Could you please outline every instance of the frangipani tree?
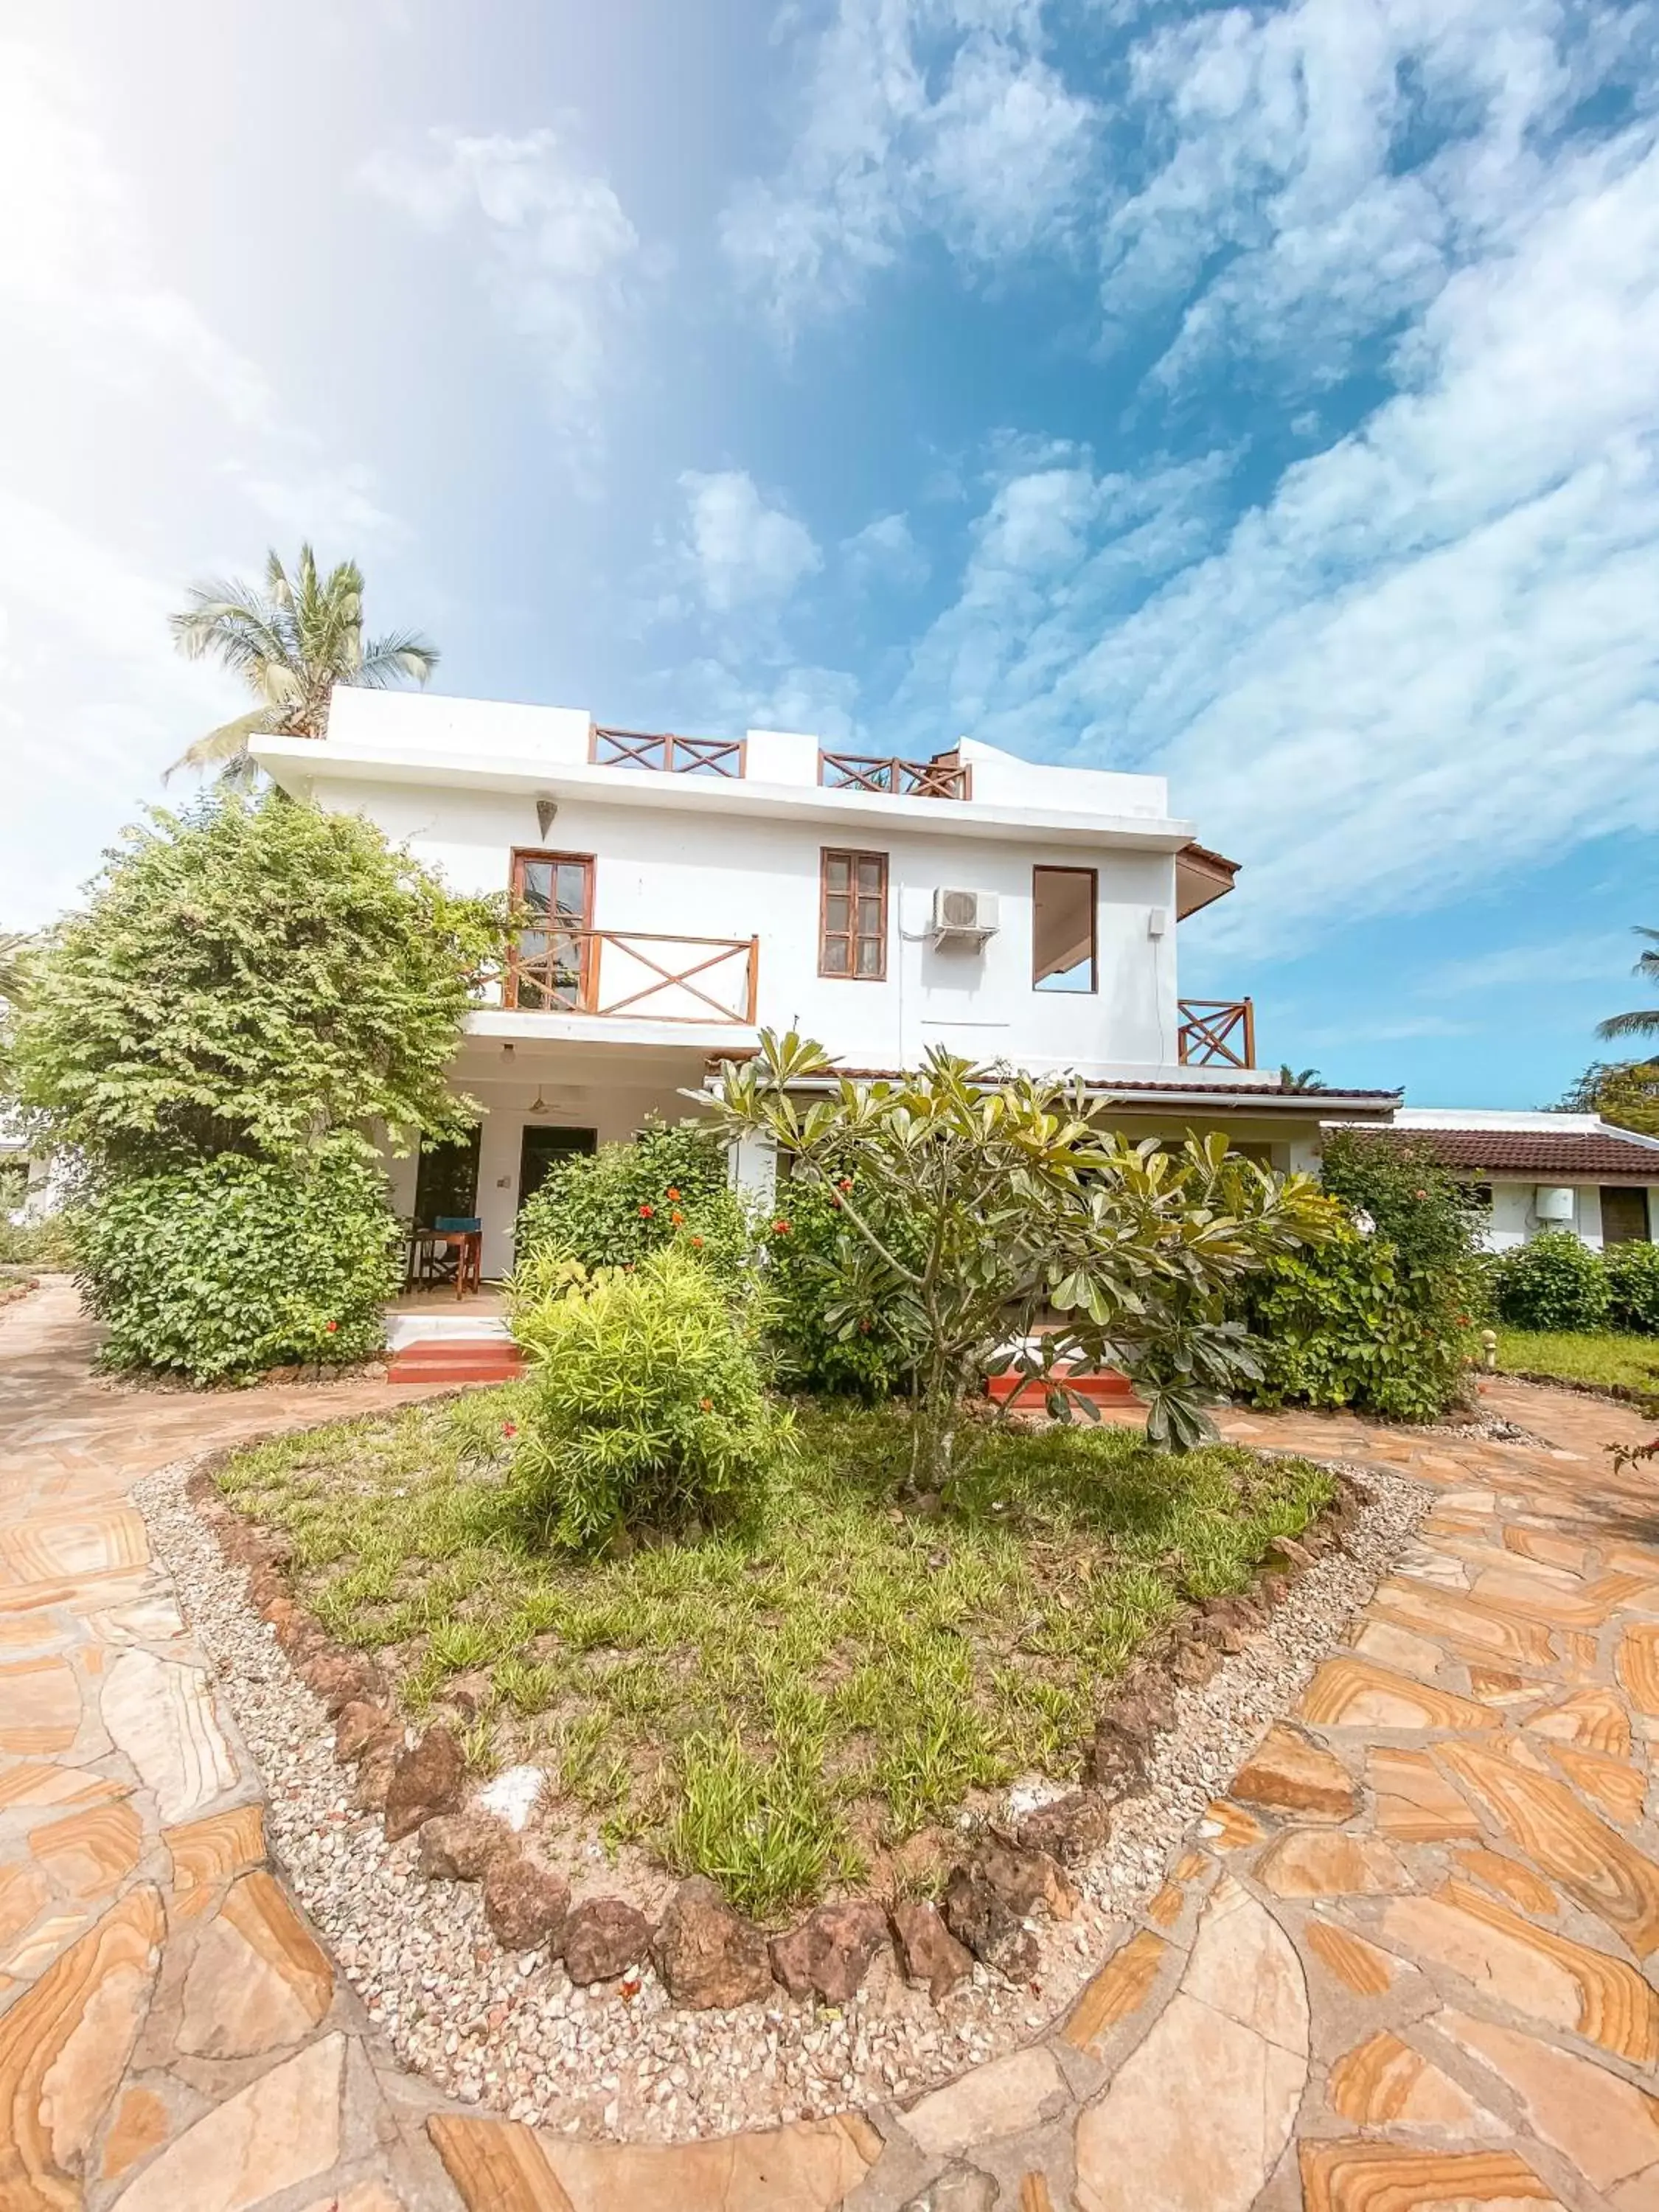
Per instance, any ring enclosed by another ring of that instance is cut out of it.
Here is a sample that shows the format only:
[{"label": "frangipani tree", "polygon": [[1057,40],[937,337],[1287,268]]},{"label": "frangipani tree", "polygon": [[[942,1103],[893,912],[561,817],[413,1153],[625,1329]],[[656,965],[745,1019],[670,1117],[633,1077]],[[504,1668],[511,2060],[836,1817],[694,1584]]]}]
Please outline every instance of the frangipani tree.
[{"label": "frangipani tree", "polygon": [[[914,1390],[913,1486],[945,1489],[963,1458],[963,1407],[988,1372],[1012,1366],[1036,1380],[1057,1414],[1080,1402],[1066,1379],[1109,1366],[1127,1372],[1148,1407],[1148,1437],[1182,1450],[1215,1433],[1204,1407],[1256,1370],[1247,1333],[1223,1314],[1226,1289],[1273,1255],[1327,1236],[1333,1208],[1308,1176],[1278,1176],[1227,1149],[1223,1138],[1188,1139],[1178,1153],[1113,1133],[1080,1085],[983,1068],[935,1048],[918,1072],[895,1081],[855,1082],[841,1076],[817,1042],[766,1031],[755,1060],[724,1067],[714,1110],[726,1133],[768,1136],[793,1171],[830,1189],[847,1223],[826,1286],[831,1324],[848,1338],[876,1317],[902,1343]],[[778,1228],[788,1222],[786,1184]]]}]

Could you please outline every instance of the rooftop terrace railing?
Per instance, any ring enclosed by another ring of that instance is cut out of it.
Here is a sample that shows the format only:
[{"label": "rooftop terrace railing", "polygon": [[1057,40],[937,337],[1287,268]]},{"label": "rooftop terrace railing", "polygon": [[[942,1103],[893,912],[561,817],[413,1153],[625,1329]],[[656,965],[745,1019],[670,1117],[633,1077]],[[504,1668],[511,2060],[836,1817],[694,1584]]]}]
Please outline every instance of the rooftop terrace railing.
[{"label": "rooftop terrace railing", "polygon": [[1226,1066],[1253,1070],[1255,1064],[1255,1018],[1253,1000],[1247,998],[1236,1001],[1186,999],[1177,1001],[1181,1024],[1177,1035],[1179,1058],[1183,1066]]},{"label": "rooftop terrace railing", "polygon": [[860,790],[880,794],[963,800],[971,798],[971,769],[953,752],[923,760],[824,751],[820,753],[820,784],[828,788]]},{"label": "rooftop terrace railing", "polygon": [[645,769],[659,772],[741,779],[745,772],[745,748],[742,740],[688,737],[670,733],[653,733],[599,726],[594,727],[590,757],[594,764]]}]

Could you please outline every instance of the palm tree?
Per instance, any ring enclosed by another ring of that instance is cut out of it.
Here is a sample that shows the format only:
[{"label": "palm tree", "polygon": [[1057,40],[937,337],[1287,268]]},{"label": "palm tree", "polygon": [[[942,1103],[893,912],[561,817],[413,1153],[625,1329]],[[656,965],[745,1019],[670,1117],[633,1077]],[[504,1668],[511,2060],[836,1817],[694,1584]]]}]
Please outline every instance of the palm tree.
[{"label": "palm tree", "polygon": [[1322,1087],[1321,1071],[1311,1066],[1297,1072],[1286,1063],[1280,1066],[1279,1080],[1281,1088],[1287,1091],[1308,1091]]},{"label": "palm tree", "polygon": [[[1659,1006],[1620,1013],[1597,1024],[1597,1036],[1608,1039],[1620,1036],[1659,1035]],[[1659,950],[1649,949],[1642,952],[1632,973],[1650,982],[1659,986]],[[1634,933],[1650,941],[1650,946],[1659,947],[1659,929],[1638,926]]]},{"label": "palm tree", "polygon": [[210,582],[192,588],[189,610],[169,618],[178,649],[188,659],[213,658],[240,677],[259,702],[253,710],[197,739],[166,772],[169,777],[181,767],[217,770],[227,781],[246,781],[252,770],[246,747],[253,734],[269,733],[319,738],[325,735],[331,693],[337,683],[384,689],[408,680],[425,684],[438,664],[438,650],[412,631],[365,640],[362,625],[363,577],[356,562],[344,562],[320,578],[312,546],[304,544],[292,580],[274,550],[268,553],[263,591],[238,580]]},{"label": "palm tree", "polygon": [[0,1006],[15,1007],[21,1004],[25,994],[25,956],[33,940],[27,933],[0,932]]}]

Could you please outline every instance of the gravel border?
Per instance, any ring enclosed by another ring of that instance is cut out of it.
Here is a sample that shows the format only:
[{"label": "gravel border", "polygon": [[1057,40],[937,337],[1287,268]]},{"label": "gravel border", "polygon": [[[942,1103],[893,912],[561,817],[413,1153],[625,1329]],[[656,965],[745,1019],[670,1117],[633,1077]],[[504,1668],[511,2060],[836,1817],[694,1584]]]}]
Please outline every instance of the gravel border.
[{"label": "gravel border", "polygon": [[1303,1686],[1409,1541],[1431,1493],[1397,1472],[1328,1462],[1357,1485],[1364,1504],[1345,1540],[1297,1577],[1267,1625],[1204,1685],[1176,1690],[1175,1725],[1155,1742],[1142,1794],[1115,1804],[1107,1846],[1073,1874],[1082,1900],[1073,1921],[1041,1926],[1038,1978],[1017,1988],[981,1967],[938,2009],[883,1957],[851,2003],[831,2009],[785,1996],[721,2013],[676,2008],[647,1961],[624,1987],[574,1988],[560,1964],[503,1952],[485,1927],[477,1885],[425,1881],[415,1872],[416,1839],[388,1844],[380,1820],[353,1807],[353,1770],[334,1763],[331,1725],[245,1596],[246,1569],[228,1564],[185,1493],[194,1458],[143,1479],[131,1492],[264,1782],[271,1856],[401,2060],[458,2098],[570,2133],[658,2142],[702,2136],[911,2098],[975,2064],[1030,2042],[1067,2007],[1164,1875],[1204,1810]]}]

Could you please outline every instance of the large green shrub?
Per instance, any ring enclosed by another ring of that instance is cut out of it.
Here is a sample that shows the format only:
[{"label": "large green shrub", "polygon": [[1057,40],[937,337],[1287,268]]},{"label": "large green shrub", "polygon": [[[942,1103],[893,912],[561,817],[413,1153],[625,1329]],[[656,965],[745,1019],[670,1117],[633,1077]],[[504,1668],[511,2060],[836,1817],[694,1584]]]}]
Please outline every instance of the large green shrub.
[{"label": "large green shrub", "polygon": [[1602,1262],[1609,1294],[1608,1322],[1613,1329],[1634,1334],[1659,1334],[1659,1246],[1647,1241],[1631,1241],[1604,1247]]},{"label": "large green shrub", "polygon": [[1536,1330],[1585,1332],[1607,1326],[1610,1299],[1608,1278],[1601,1259],[1570,1231],[1553,1228],[1502,1254],[1492,1271],[1500,1317],[1513,1326]]},{"label": "large green shrub", "polygon": [[1468,1358],[1468,1312],[1445,1297],[1427,1298],[1424,1279],[1408,1280],[1394,1243],[1379,1233],[1364,1234],[1345,1215],[1328,1243],[1271,1260],[1246,1285],[1241,1309],[1257,1340],[1263,1370],[1251,1393],[1255,1402],[1271,1407],[1293,1402],[1328,1408],[1348,1407],[1395,1419],[1427,1422],[1440,1416],[1457,1396]]},{"label": "large green shrub", "polygon": [[85,910],[65,921],[32,961],[32,988],[14,1023],[18,1095],[45,1116],[51,1138],[106,1169],[143,1170],[230,1150],[267,1158],[301,1155],[324,1133],[381,1121],[404,1146],[417,1133],[459,1135],[477,1113],[449,1091],[447,1077],[476,978],[500,940],[500,918],[491,902],[456,898],[358,815],[328,813],[272,792],[254,803],[224,791],[182,817],[158,812],[109,858]]},{"label": "large green shrub", "polygon": [[239,1378],[276,1364],[359,1361],[382,1346],[384,1307],[400,1284],[396,1224],[386,1206],[382,1177],[352,1144],[335,1139],[305,1161],[281,1164],[228,1153],[110,1182],[79,1213],[75,1229],[80,1276],[88,1305],[106,1323],[106,1364],[176,1372],[199,1384]]},{"label": "large green shrub", "polygon": [[528,1358],[526,1411],[514,1457],[514,1477],[550,1543],[588,1549],[630,1528],[671,1528],[737,1518],[754,1504],[790,1437],[789,1420],[767,1400],[750,1316],[688,1250],[678,1247],[652,1254],[637,1264],[574,1279],[563,1289],[515,1310],[514,1329]]},{"label": "large green shrub", "polygon": [[[860,1277],[861,1247],[848,1224],[836,1183],[798,1175],[780,1182],[767,1237],[768,1322],[781,1382],[814,1392],[844,1393],[874,1400],[892,1395],[904,1377],[905,1346],[884,1318],[883,1301],[878,1296],[849,1310],[848,1296]],[[889,1191],[883,1203],[866,1189],[861,1194],[866,1210],[888,1248],[908,1250],[915,1242],[898,1193]],[[849,1193],[860,1193],[859,1178],[847,1175]]]},{"label": "large green shrub", "polygon": [[673,1127],[654,1121],[632,1142],[608,1143],[590,1155],[574,1155],[553,1171],[519,1213],[514,1250],[521,1276],[528,1277],[531,1263],[572,1261],[588,1270],[632,1265],[673,1244],[682,1244],[725,1282],[741,1278],[752,1253],[753,1236],[742,1200],[728,1185],[726,1146],[715,1133],[691,1124]]}]

